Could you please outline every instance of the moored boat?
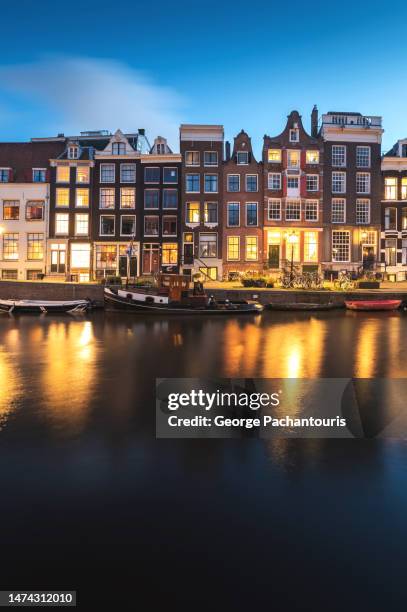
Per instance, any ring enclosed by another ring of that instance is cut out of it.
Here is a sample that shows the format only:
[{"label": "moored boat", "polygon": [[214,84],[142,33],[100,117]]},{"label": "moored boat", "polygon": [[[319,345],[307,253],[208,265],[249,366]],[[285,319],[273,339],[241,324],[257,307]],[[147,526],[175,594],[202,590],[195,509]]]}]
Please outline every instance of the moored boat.
[{"label": "moored boat", "polygon": [[153,291],[142,289],[116,289],[108,287],[104,289],[104,296],[105,306],[110,309],[130,311],[136,313],[186,315],[188,314],[197,315],[201,314],[210,315],[260,314],[264,307],[256,301],[244,300],[216,300],[211,296],[206,296],[200,283],[194,283],[194,292],[189,292],[189,278],[183,275],[167,274],[161,274],[158,279],[157,288]]},{"label": "moored boat", "polygon": [[45,300],[22,300],[0,299],[0,312],[5,312],[11,314],[24,313],[41,314],[52,313],[56,314],[58,313],[81,314],[90,309],[92,305],[90,300],[47,301]]},{"label": "moored boat", "polygon": [[272,303],[268,304],[267,308],[274,310],[281,311],[322,311],[331,310],[335,308],[339,308],[341,306],[330,302],[328,303],[311,303],[292,302],[288,303]]},{"label": "moored boat", "polygon": [[387,299],[379,300],[346,300],[345,303],[346,308],[351,310],[366,311],[390,311],[395,310],[399,308],[401,304],[401,300]]}]

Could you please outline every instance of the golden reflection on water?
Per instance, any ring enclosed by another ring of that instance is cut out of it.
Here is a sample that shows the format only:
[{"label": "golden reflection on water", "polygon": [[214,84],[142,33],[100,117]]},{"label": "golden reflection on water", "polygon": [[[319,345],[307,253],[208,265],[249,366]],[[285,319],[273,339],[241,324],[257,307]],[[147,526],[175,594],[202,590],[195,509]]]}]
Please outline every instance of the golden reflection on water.
[{"label": "golden reflection on water", "polygon": [[[16,402],[20,394],[19,377],[18,368],[12,362],[12,355],[2,346],[0,346],[0,431],[2,430],[10,415],[14,410],[16,406]],[[15,336],[14,332],[12,335],[12,343]],[[4,344],[7,344],[7,335]],[[13,332],[16,330],[10,330]]]}]

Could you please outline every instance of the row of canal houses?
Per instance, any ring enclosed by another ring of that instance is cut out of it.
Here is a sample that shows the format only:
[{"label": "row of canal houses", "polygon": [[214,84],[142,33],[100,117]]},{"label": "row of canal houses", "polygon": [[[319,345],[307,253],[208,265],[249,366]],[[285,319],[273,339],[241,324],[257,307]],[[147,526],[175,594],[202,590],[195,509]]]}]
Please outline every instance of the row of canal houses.
[{"label": "row of canal houses", "polygon": [[0,143],[0,279],[34,280],[44,275],[49,279],[85,282],[112,276],[141,276],[163,271],[191,274],[200,271],[210,279],[221,279],[242,271],[278,271],[293,262],[304,271],[358,270],[363,267],[384,270],[402,280],[407,276],[407,139],[398,141],[388,153],[381,155],[382,117],[333,111],[319,117],[314,106],[309,134],[305,129],[298,111],[290,112],[284,130],[276,136],[264,135],[261,161],[255,158],[250,137],[242,130],[231,144],[225,141],[222,125],[180,125],[179,153],[173,153],[164,137],[157,137],[151,147],[142,128],[134,133],[95,131],[67,137],[34,138],[29,142]]}]

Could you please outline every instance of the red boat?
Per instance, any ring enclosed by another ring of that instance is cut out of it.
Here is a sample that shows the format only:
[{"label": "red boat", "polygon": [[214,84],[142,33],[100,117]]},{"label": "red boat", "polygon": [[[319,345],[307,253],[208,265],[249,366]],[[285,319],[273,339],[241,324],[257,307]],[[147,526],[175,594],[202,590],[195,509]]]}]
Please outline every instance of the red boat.
[{"label": "red boat", "polygon": [[396,300],[387,299],[383,300],[363,300],[345,301],[346,309],[365,311],[388,311],[395,310],[399,308],[402,300]]}]

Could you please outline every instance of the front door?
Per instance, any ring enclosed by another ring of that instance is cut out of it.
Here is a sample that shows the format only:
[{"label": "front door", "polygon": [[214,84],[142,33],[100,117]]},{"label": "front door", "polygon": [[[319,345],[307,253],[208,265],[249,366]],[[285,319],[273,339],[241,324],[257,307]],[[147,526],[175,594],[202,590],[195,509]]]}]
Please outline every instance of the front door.
[{"label": "front door", "polygon": [[51,273],[65,273],[66,267],[66,249],[65,245],[51,245]]},{"label": "front door", "polygon": [[279,268],[280,249],[279,245],[270,244],[269,246],[268,257],[268,263],[271,269],[272,268]]},{"label": "front door", "polygon": [[159,272],[159,268],[160,264],[159,259],[159,245],[151,244],[146,244],[143,248],[143,274],[154,274]]},{"label": "front door", "polygon": [[365,246],[367,245],[363,246],[363,268],[367,270],[369,270],[373,269],[374,265],[375,255],[374,247],[372,246]]}]

